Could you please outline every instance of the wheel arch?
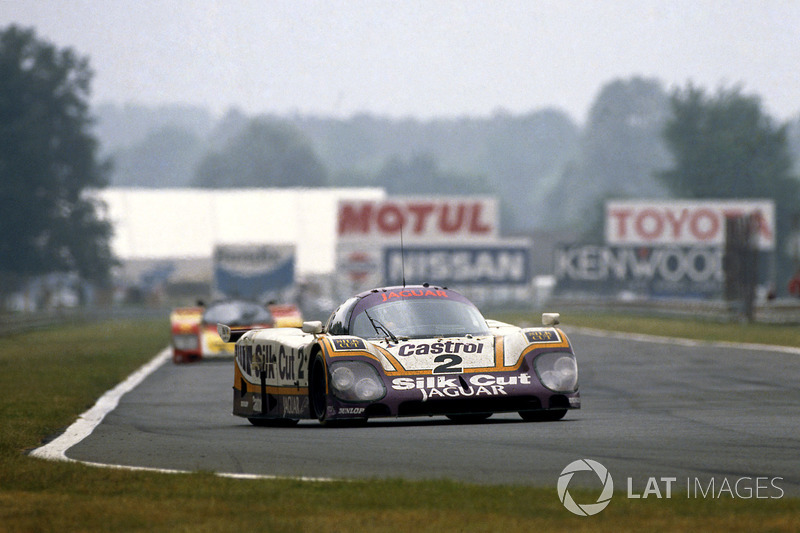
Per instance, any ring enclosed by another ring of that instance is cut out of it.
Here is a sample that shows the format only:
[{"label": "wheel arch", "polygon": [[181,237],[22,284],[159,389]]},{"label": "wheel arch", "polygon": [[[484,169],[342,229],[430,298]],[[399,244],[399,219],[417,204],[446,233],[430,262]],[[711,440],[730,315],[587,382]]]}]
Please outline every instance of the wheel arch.
[{"label": "wheel arch", "polygon": [[[316,392],[315,377],[315,365],[318,357],[322,357],[324,367],[327,371],[328,364],[326,352],[319,341],[312,345],[309,353],[307,373],[308,377],[308,390],[309,412],[311,418],[319,418],[318,414],[316,413],[314,396]],[[327,383],[327,375],[325,378],[325,383]]]},{"label": "wheel arch", "polygon": [[327,367],[327,355],[320,342],[315,342],[311,347],[309,353],[306,370],[310,381],[311,375],[316,357],[320,354],[325,358]]}]

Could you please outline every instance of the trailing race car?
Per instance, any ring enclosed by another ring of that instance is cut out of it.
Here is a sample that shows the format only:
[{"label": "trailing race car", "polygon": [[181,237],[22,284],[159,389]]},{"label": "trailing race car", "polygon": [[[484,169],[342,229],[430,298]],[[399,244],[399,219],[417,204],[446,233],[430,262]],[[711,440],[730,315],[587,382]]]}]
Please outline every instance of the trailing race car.
[{"label": "trailing race car", "polygon": [[484,318],[474,304],[454,290],[424,284],[420,286],[386,287],[361,293],[339,305],[324,325],[318,321],[304,323],[302,328],[250,329],[218,324],[221,339],[235,342],[233,414],[244,417],[255,425],[288,425],[309,417],[324,423],[339,421],[365,421],[369,418],[444,415],[454,420],[479,421],[499,412],[517,412],[526,421],[560,420],[568,410],[580,408],[577,363],[567,336],[557,327],[559,314],[543,313],[543,327],[523,328]]},{"label": "trailing race car", "polygon": [[274,319],[274,327],[293,327],[302,328],[303,320],[301,312],[297,306],[293,304],[283,304],[271,303],[267,306]]},{"label": "trailing race car", "polygon": [[238,327],[257,328],[269,328],[275,326],[275,319],[267,307],[250,301],[242,300],[226,300],[213,303],[206,307],[202,306],[176,308],[170,315],[173,355],[173,362],[178,363],[195,361],[206,357],[233,356],[234,344],[222,342],[217,332],[216,324],[222,322]]}]

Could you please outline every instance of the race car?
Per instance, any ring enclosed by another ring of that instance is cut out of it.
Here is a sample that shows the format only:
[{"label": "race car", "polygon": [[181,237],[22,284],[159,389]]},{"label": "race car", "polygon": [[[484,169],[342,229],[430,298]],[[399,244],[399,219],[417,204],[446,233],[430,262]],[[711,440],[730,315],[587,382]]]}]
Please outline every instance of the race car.
[{"label": "race car", "polygon": [[486,419],[494,413],[517,412],[525,421],[554,421],[563,418],[568,410],[580,408],[577,363],[569,339],[556,325],[560,321],[557,313],[542,314],[543,326],[522,328],[485,318],[471,301],[455,290],[424,284],[373,289],[348,299],[333,312],[324,326],[321,321],[305,322],[301,328],[250,329],[218,324],[218,332],[224,341],[235,341],[233,414],[244,417],[257,426],[291,425],[302,419],[316,419],[326,425],[363,422],[372,418],[444,415],[456,421],[474,422]]},{"label": "race car", "polygon": [[302,314],[299,308],[293,304],[280,304],[271,302],[267,306],[274,319],[274,327],[302,327],[303,321]]},{"label": "race car", "polygon": [[196,306],[177,308],[173,310],[170,317],[171,329],[171,342],[173,353],[173,362],[180,363],[196,361],[208,357],[233,356],[234,348],[233,343],[224,343],[217,333],[216,323],[223,322],[239,327],[258,328],[267,328],[275,326],[275,320],[268,308],[257,303],[245,300],[232,299],[219,301],[206,306],[200,303]]}]

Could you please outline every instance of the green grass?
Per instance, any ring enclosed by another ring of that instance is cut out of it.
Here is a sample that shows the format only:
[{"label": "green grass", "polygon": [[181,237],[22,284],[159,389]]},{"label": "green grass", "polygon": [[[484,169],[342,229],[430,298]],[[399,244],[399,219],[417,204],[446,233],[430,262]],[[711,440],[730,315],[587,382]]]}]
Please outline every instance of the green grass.
[{"label": "green grass", "polygon": [[[206,472],[190,474],[163,474],[98,468],[72,463],[51,462],[32,458],[23,453],[72,423],[79,414],[92,406],[96,399],[152,357],[168,343],[166,322],[162,321],[112,322],[57,328],[0,338],[0,531],[292,531],[521,531],[542,530],[605,531],[662,530],[797,531],[800,520],[800,500],[699,500],[676,497],[670,500],[630,500],[618,492],[607,509],[595,517],[573,517],[558,501],[554,487],[484,486],[447,481],[419,482],[392,480],[341,482],[302,482],[290,480],[240,480],[221,478]],[[674,330],[687,337],[678,322],[625,322],[626,327],[654,328],[660,335]],[[598,317],[565,316],[564,323],[601,327]],[[590,501],[596,494],[570,491],[578,501]],[[612,325],[622,325],[622,319],[610,318]],[[783,334],[778,327],[772,337],[779,338]],[[747,342],[762,342],[747,336]]]},{"label": "green grass", "polygon": [[[573,326],[650,335],[682,338],[705,341],[766,344],[800,348],[800,327],[794,325],[718,322],[710,320],[663,317],[652,317],[621,313],[602,313],[566,312],[561,314],[561,327],[566,328]],[[528,324],[541,324],[540,316],[532,316],[521,313],[502,313],[491,317],[507,322],[518,324],[524,322]]]},{"label": "green grass", "polygon": [[760,324],[750,323],[721,323],[705,320],[690,320],[674,318],[652,318],[629,315],[607,315],[567,314],[563,319],[563,323],[595,328],[661,336],[686,338],[707,341],[768,344],[800,348],[800,328],[796,325]]}]

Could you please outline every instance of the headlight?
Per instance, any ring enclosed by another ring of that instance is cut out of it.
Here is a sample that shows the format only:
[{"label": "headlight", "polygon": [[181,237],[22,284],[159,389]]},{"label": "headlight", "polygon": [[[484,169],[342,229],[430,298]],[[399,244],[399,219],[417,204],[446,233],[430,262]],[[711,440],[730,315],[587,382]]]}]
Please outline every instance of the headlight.
[{"label": "headlight", "polygon": [[375,401],[385,396],[385,388],[376,370],[370,364],[354,361],[338,362],[331,365],[331,385],[334,395],[338,398],[345,401]]},{"label": "headlight", "polygon": [[578,377],[577,364],[573,355],[565,352],[552,352],[539,355],[535,360],[534,364],[537,375],[544,386],[556,392],[571,392],[577,390]]},{"label": "headlight", "polygon": [[382,383],[371,377],[366,377],[361,379],[356,383],[355,390],[356,396],[360,399],[366,401],[373,401],[381,398],[384,394],[384,389]]},{"label": "headlight", "polygon": [[179,350],[186,351],[190,351],[199,349],[199,337],[195,334],[190,335],[174,335],[172,338],[174,347]]},{"label": "headlight", "polygon": [[350,390],[353,386],[355,382],[355,377],[352,371],[347,366],[339,365],[331,372],[331,383],[334,389],[344,392]]}]

